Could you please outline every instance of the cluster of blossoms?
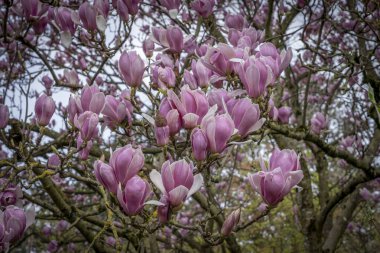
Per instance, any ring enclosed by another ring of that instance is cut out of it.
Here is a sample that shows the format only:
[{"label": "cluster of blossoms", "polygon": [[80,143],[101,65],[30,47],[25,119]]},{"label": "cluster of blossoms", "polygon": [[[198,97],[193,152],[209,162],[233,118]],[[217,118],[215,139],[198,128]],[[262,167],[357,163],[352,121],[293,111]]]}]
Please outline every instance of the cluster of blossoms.
[{"label": "cluster of blossoms", "polygon": [[34,211],[30,210],[24,211],[23,207],[22,194],[21,188],[8,182],[6,179],[0,178],[0,187],[2,191],[0,193],[0,252],[7,251],[11,244],[21,239],[24,234],[26,230],[30,225],[34,223]]},{"label": "cluster of blossoms", "polygon": [[[164,95],[159,105],[158,112],[154,118],[142,112],[142,116],[152,125],[156,145],[167,147],[173,139],[180,138],[182,129],[190,135],[192,157],[198,162],[206,161],[210,154],[222,154],[229,145],[232,139],[243,140],[261,129],[266,120],[262,115],[259,104],[253,102],[270,95],[269,88],[274,86],[281,73],[289,64],[292,57],[291,50],[279,52],[272,43],[263,43],[263,34],[251,27],[247,27],[239,15],[229,17],[229,40],[232,46],[221,43],[214,46],[197,46],[192,38],[185,38],[180,28],[173,26],[166,28],[153,28],[151,37],[143,41],[143,49],[147,58],[152,58],[156,43],[162,52],[156,55],[156,61],[151,66],[151,87]],[[179,210],[186,199],[200,189],[203,184],[203,178],[201,174],[194,175],[194,165],[183,159],[175,161],[169,160],[163,163],[161,171],[152,170],[150,174],[151,181],[162,193],[159,201],[153,200],[147,201],[151,194],[151,189],[148,183],[136,175],[142,167],[130,169],[127,165],[133,160],[133,151],[123,152],[118,150],[110,157],[110,166],[98,160],[94,166],[97,179],[112,193],[117,195],[120,204],[127,215],[136,215],[146,203],[158,205],[158,215],[160,222],[164,223],[168,221],[172,212]],[[254,190],[260,194],[266,203],[271,206],[278,204],[303,177],[297,154],[289,149],[281,151],[276,149],[272,155],[268,170],[262,161],[262,171],[248,176]],[[134,50],[122,54],[118,62],[118,68],[122,79],[134,90],[141,88],[146,67],[141,57]],[[260,106],[262,110],[268,110],[270,118],[285,123],[289,122],[291,111],[289,107],[276,108],[272,100],[264,107]],[[231,213],[222,230],[222,235],[228,235],[239,221],[240,209]],[[191,61],[191,70],[184,69],[183,78],[179,79],[179,71],[182,67],[181,56],[183,52],[189,54],[194,53],[199,57]],[[320,116],[312,119],[313,131],[315,132],[326,127]],[[243,89],[235,88],[229,91],[225,87],[225,83],[238,78]],[[176,3],[169,6],[166,2],[162,4],[172,13],[178,10]],[[126,161],[117,168],[115,162],[116,153]],[[123,174],[128,175],[128,180],[120,179],[120,170],[124,170]],[[133,150],[131,146],[122,149]],[[116,125],[121,123],[116,121]]]},{"label": "cluster of blossoms", "polygon": [[[106,29],[107,25],[107,20],[110,10],[110,5],[108,0],[95,0],[92,4],[88,2],[83,2],[80,6],[78,10],[74,11],[72,9],[65,7],[54,7],[37,0],[21,0],[20,12],[27,20],[33,24],[33,30],[36,35],[42,34],[45,30],[48,24],[59,28],[61,37],[62,44],[66,47],[70,46],[73,37],[77,28],[80,27],[84,29],[83,33],[81,35],[83,40],[86,41],[90,36],[98,31],[103,33]],[[138,10],[138,5],[140,1],[135,1],[119,0],[117,1],[112,1],[112,5],[117,11],[121,18],[125,21],[127,21],[130,14],[135,15]]]},{"label": "cluster of blossoms", "polygon": [[144,156],[140,148],[135,149],[130,145],[118,149],[111,154],[109,165],[99,160],[94,162],[95,175],[98,181],[110,192],[116,195],[120,205],[126,214],[132,216],[138,214],[142,209],[145,204],[150,204],[159,205],[160,219],[161,222],[166,222],[169,215],[169,207],[174,208],[182,205],[183,201],[201,188],[203,184],[203,177],[199,174],[193,176],[194,166],[183,160],[171,163],[167,161],[162,165],[161,174],[155,170],[151,172],[150,177],[153,183],[162,191],[163,195],[160,201],[146,201],[152,194],[151,188],[148,182],[137,175],[144,165]]},{"label": "cluster of blossoms", "polygon": [[99,121],[99,116],[102,112],[104,125],[110,127],[108,128],[113,129],[120,124],[131,124],[132,120],[133,107],[130,101],[130,94],[129,90],[123,90],[117,99],[112,95],[106,95],[102,92],[100,90],[96,84],[91,86],[85,86],[82,90],[81,96],[70,97],[67,112],[69,120],[79,131],[77,139],[77,147],[80,151],[80,156],[83,160],[87,159],[93,144],[93,140],[97,138],[99,133],[98,127]]},{"label": "cluster of blossoms", "polygon": [[137,175],[144,165],[144,156],[140,148],[135,149],[130,145],[118,149],[111,154],[109,165],[99,160],[95,161],[94,165],[96,178],[108,191],[116,195],[118,200],[124,211],[128,215],[136,215],[142,208],[151,193],[151,189],[148,183]]}]

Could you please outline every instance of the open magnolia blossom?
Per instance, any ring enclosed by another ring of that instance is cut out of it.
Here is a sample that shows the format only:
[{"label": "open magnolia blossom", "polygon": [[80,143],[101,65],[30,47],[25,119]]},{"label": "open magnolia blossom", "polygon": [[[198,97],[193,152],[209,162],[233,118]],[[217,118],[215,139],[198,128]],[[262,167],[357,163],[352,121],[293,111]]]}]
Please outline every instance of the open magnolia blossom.
[{"label": "open magnolia blossom", "polygon": [[303,173],[300,167],[299,158],[295,152],[291,150],[283,150],[275,149],[273,152],[269,162],[269,169],[265,164],[265,162],[261,159],[260,163],[262,171],[248,175],[249,181],[253,189],[259,193],[267,204],[273,206],[277,204],[289,193],[291,189],[301,181],[303,177]]},{"label": "open magnolia blossom", "polygon": [[199,190],[203,185],[203,178],[201,174],[193,175],[194,167],[191,161],[190,164],[184,160],[181,160],[173,162],[167,161],[163,164],[161,170],[161,174],[157,170],[153,170],[149,175],[152,182],[161,192],[167,199],[169,203],[164,203],[160,202],[159,205],[165,205],[169,204],[171,207],[175,207],[179,206],[189,197]]}]

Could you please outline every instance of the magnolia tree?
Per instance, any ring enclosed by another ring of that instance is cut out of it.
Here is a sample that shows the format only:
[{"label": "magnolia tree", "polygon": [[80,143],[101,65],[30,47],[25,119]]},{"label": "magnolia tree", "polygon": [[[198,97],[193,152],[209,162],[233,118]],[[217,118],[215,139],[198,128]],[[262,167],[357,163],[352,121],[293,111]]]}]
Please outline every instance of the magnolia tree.
[{"label": "magnolia tree", "polygon": [[1,0],[0,49],[1,102],[0,109],[0,251],[27,252],[305,252],[374,252],[379,248],[380,146],[380,6],[377,0],[282,1],[148,0]]}]

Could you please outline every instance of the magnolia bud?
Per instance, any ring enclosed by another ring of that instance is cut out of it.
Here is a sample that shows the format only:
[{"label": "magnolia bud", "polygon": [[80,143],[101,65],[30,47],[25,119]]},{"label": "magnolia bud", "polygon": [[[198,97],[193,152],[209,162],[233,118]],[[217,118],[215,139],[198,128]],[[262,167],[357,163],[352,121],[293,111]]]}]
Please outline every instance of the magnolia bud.
[{"label": "magnolia bud", "polygon": [[131,52],[124,52],[121,56],[118,63],[119,71],[122,77],[128,86],[133,87],[138,87],[140,86],[142,82],[142,78],[145,70],[145,66],[143,61],[139,55],[134,51],[129,51]]},{"label": "magnolia bud", "polygon": [[170,49],[175,52],[180,53],[182,50],[184,45],[183,42],[183,34],[181,29],[177,27],[173,26],[170,26],[167,30],[167,34],[166,32],[168,44]]},{"label": "magnolia bud", "polygon": [[99,119],[97,114],[89,111],[86,111],[74,120],[74,122],[75,126],[79,129],[81,134],[81,138],[86,141],[90,140],[98,135],[98,130],[97,126],[99,122]]},{"label": "magnolia bud", "polygon": [[154,47],[155,49],[154,43],[151,39],[147,38],[149,39],[144,40],[143,45],[143,50],[147,58],[151,58],[153,55]]},{"label": "magnolia bud", "polygon": [[171,136],[175,135],[176,134],[180,131],[181,127],[181,121],[179,116],[179,112],[175,109],[172,109],[167,113],[166,118],[169,129],[169,132]]},{"label": "magnolia bud", "polygon": [[47,90],[50,90],[53,84],[53,80],[47,75],[46,75],[42,77],[42,81],[44,86]]},{"label": "magnolia bud", "polygon": [[191,3],[191,8],[196,11],[199,15],[205,18],[209,16],[212,12],[212,10],[215,4],[215,0],[196,0]]},{"label": "magnolia bud", "polygon": [[140,212],[143,207],[146,200],[149,196],[151,194],[151,190],[149,184],[138,176],[135,176],[128,180],[124,188],[122,189],[120,184],[117,191],[117,198],[123,210],[126,214],[131,216],[135,215]]},{"label": "magnolia bud", "polygon": [[8,123],[9,119],[9,110],[7,105],[1,104],[0,105],[0,129],[3,128],[5,128]]},{"label": "magnolia bud", "polygon": [[237,15],[227,15],[226,20],[226,25],[228,28],[232,28],[240,31],[244,28],[245,20],[243,16],[239,14],[235,14]]},{"label": "magnolia bud", "polygon": [[191,136],[192,152],[195,159],[199,161],[205,160],[207,156],[207,151],[208,145],[207,138],[205,134],[202,129],[197,128],[192,131]]},{"label": "magnolia bud", "polygon": [[155,122],[155,127],[154,132],[155,130],[155,136],[157,144],[157,145],[162,146],[164,146],[169,143],[170,131],[170,129],[168,125],[167,124],[167,120],[163,117],[161,115],[157,115]]},{"label": "magnolia bud", "polygon": [[280,122],[284,124],[288,124],[289,122],[290,117],[292,113],[292,109],[290,107],[284,106],[278,109],[278,118]]},{"label": "magnolia bud", "polygon": [[53,99],[44,94],[42,94],[37,100],[35,106],[35,111],[37,123],[41,126],[45,126],[48,125],[55,111],[56,107]]},{"label": "magnolia bud", "polygon": [[134,176],[143,168],[145,159],[141,149],[134,149],[130,144],[121,148],[119,148],[114,152],[112,154],[110,160],[110,165],[113,169],[115,174],[116,180],[124,186],[127,181]]},{"label": "magnolia bud", "polygon": [[236,209],[238,210],[233,211],[227,218],[223,224],[221,231],[221,235],[224,236],[228,236],[233,230],[235,226],[239,223],[241,210],[240,209]]},{"label": "magnolia bud", "polygon": [[96,179],[109,191],[115,194],[116,194],[117,190],[117,187],[118,183],[117,183],[113,168],[107,164],[99,160],[98,160],[94,162],[95,173]]},{"label": "magnolia bud", "polygon": [[97,11],[94,7],[95,6],[91,6],[88,2],[85,2],[81,4],[79,8],[79,16],[84,28],[90,31],[93,31],[97,29],[96,21]]}]

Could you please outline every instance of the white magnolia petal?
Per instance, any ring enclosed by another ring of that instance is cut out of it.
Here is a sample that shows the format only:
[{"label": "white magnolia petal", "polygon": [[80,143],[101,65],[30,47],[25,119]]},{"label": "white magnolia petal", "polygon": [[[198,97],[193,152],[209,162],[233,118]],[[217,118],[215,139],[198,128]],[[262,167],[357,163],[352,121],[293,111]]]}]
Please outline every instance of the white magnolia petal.
[{"label": "white magnolia petal", "polygon": [[31,207],[33,208],[27,210],[26,213],[26,227],[27,229],[30,225],[34,224],[35,220],[36,213],[34,207]]},{"label": "white magnolia petal", "polygon": [[226,78],[222,76],[214,75],[209,79],[210,83],[212,83],[212,84],[222,80],[225,80]]},{"label": "white magnolia petal", "polygon": [[203,118],[201,124],[202,125],[204,125],[205,121],[206,123],[207,121],[210,117],[213,117],[218,109],[218,107],[216,103],[215,105],[214,105],[211,107]]},{"label": "white magnolia petal", "polygon": [[229,91],[229,95],[228,93],[229,97],[234,98],[238,96],[245,95],[247,93],[246,90],[239,89],[235,89],[237,90],[234,90],[230,92]]},{"label": "white magnolia petal", "polygon": [[201,174],[198,174],[194,176],[194,179],[193,184],[189,191],[187,195],[187,197],[189,197],[199,190],[203,185],[204,184],[203,177]]},{"label": "white magnolia petal", "polygon": [[169,15],[172,19],[176,19],[178,14],[178,10],[176,9],[173,9],[169,10]]},{"label": "white magnolia petal", "polygon": [[161,175],[158,171],[154,169],[150,172],[149,176],[154,185],[163,193],[165,194],[166,192],[165,187],[164,187]]},{"label": "white magnolia petal", "polygon": [[252,142],[252,140],[246,140],[248,141],[238,142],[229,142],[230,145],[238,145],[247,144]]},{"label": "white magnolia petal", "polygon": [[248,131],[248,133],[250,133],[254,132],[258,130],[262,127],[266,120],[265,118],[262,118],[254,124]]},{"label": "white magnolia petal", "polygon": [[102,15],[98,15],[96,18],[96,24],[98,29],[102,32],[104,32],[106,30],[107,22],[105,18]]},{"label": "white magnolia petal", "polygon": [[69,33],[71,32],[66,31],[65,32],[61,32],[61,41],[64,46],[64,47],[69,48],[71,44],[72,38],[71,34]]},{"label": "white magnolia petal", "polygon": [[165,206],[165,204],[159,201],[155,200],[150,200],[146,202],[145,201],[144,205],[150,205],[161,206]]},{"label": "white magnolia petal", "polygon": [[76,25],[80,25],[80,20],[79,13],[77,12],[73,12],[75,11],[71,12],[71,19]]},{"label": "white magnolia petal", "polygon": [[142,117],[147,120],[151,125],[152,123],[152,126],[155,126],[155,121],[151,116],[144,113],[142,113]]},{"label": "white magnolia petal", "polygon": [[239,63],[244,63],[244,60],[240,58],[232,58],[228,61]]}]

